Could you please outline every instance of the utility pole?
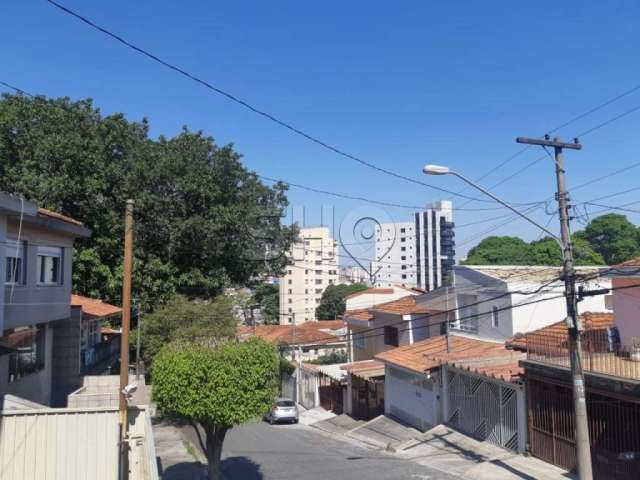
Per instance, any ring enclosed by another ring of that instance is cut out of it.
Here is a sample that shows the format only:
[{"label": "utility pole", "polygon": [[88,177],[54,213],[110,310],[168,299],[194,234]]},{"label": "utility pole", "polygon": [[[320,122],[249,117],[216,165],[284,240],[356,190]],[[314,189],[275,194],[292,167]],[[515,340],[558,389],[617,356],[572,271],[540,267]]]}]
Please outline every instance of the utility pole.
[{"label": "utility pole", "polygon": [[570,234],[569,195],[566,188],[563,148],[578,150],[582,148],[577,139],[572,143],[564,143],[557,137],[551,140],[547,134],[545,140],[533,139],[519,137],[515,140],[520,143],[554,148],[555,169],[557,184],[556,199],[558,203],[563,251],[563,274],[565,285],[565,292],[567,313],[568,341],[573,390],[575,431],[578,478],[582,480],[593,480],[591,457],[584,376],[582,365],[581,330],[577,313],[577,301],[573,249]]},{"label": "utility pole", "polygon": [[129,356],[129,337],[131,314],[131,296],[132,274],[133,252],[133,214],[134,204],[133,200],[127,200],[125,214],[123,281],[122,294],[122,307],[123,309],[121,335],[120,370],[120,381],[119,402],[120,424],[121,480],[126,480],[128,477],[128,456],[127,433],[128,426],[127,411],[127,397],[125,394],[125,388],[128,384]]},{"label": "utility pole", "polygon": [[137,326],[136,343],[136,380],[139,380],[140,369],[141,365],[140,358],[141,333],[142,319],[141,311],[139,302],[137,302],[136,307]]}]

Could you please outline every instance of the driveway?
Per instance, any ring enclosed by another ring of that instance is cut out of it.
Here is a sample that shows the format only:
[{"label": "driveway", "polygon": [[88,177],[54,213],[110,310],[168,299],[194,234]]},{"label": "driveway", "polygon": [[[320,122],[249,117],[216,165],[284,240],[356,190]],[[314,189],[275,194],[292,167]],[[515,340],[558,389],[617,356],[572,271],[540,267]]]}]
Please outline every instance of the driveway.
[{"label": "driveway", "polygon": [[[380,452],[363,448],[353,443],[335,439],[320,431],[303,425],[279,425],[271,426],[265,423],[252,423],[232,429],[227,435],[223,452],[223,471],[229,480],[358,480],[366,479],[379,480],[449,480],[455,477],[416,463]],[[181,434],[192,444],[198,445],[198,440],[192,428],[188,426],[180,427]],[[166,469],[165,479],[181,480],[181,477],[172,475],[182,469],[178,464]]]}]

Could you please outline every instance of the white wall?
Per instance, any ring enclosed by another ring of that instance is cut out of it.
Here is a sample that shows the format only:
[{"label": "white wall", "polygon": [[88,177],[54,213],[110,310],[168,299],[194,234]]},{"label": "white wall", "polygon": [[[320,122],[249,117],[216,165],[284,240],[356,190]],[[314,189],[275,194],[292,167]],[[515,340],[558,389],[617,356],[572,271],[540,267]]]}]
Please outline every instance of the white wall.
[{"label": "white wall", "polygon": [[[634,340],[640,341],[640,287],[622,289],[613,292],[614,322],[619,331],[622,344],[631,345]],[[632,285],[640,284],[640,278],[617,278],[613,279],[613,287],[625,287]]]},{"label": "white wall", "polygon": [[393,289],[394,293],[363,293],[346,299],[346,310],[352,310],[368,308],[380,304],[392,301],[410,295],[418,295],[420,293],[398,287],[384,287]]},{"label": "white wall", "polygon": [[[398,367],[387,365],[385,369],[385,414],[395,416],[421,430],[425,430],[440,423],[440,407],[439,396],[440,388],[435,375],[432,379],[427,379],[426,375],[422,375],[416,372]],[[398,378],[400,376],[406,378]]]}]

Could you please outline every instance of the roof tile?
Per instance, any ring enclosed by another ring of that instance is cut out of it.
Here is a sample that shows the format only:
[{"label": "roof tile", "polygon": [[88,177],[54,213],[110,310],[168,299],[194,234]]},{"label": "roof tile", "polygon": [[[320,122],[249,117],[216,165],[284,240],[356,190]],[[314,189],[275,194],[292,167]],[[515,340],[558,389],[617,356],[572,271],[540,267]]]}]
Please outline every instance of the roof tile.
[{"label": "roof tile", "polygon": [[71,294],[71,306],[82,307],[83,317],[90,319],[95,318],[104,318],[123,313],[122,312],[122,308],[103,302],[100,300],[90,298],[79,295]]}]

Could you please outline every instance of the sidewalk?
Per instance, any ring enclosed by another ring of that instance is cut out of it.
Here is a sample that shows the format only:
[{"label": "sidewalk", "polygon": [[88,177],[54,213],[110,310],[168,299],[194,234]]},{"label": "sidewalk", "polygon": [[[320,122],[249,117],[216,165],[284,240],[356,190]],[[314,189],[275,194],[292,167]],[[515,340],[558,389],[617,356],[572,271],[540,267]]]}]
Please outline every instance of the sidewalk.
[{"label": "sidewalk", "polygon": [[536,458],[518,454],[484,442],[480,442],[443,425],[440,425],[423,434],[417,439],[404,445],[403,449],[397,453],[399,457],[471,480],[566,480],[574,478],[572,474]]},{"label": "sidewalk", "polygon": [[200,453],[184,440],[179,430],[174,426],[169,423],[160,423],[153,426],[156,453],[159,463],[158,468],[159,474],[162,480],[197,480],[206,479],[206,469],[205,464],[200,461],[199,457]]}]

